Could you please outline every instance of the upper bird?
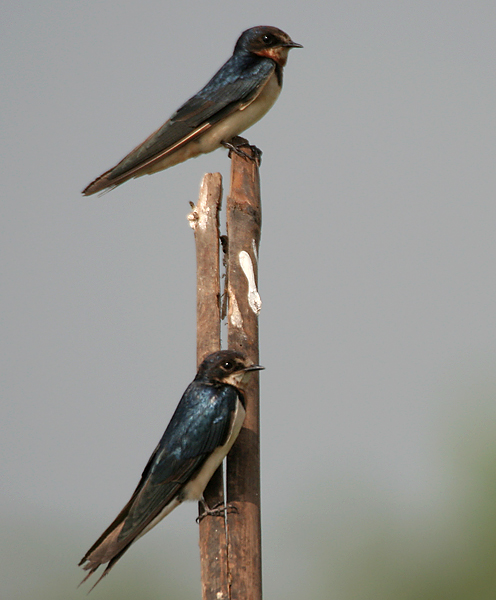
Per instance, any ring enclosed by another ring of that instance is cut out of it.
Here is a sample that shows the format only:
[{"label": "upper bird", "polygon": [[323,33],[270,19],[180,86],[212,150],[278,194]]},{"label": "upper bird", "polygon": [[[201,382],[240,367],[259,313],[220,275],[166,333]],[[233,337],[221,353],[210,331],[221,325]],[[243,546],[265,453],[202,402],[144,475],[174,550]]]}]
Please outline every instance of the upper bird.
[{"label": "upper bird", "polygon": [[275,102],[282,88],[282,74],[290,48],[302,48],[301,44],[293,42],[287,34],[276,27],[258,26],[244,31],[238,39],[231,57],[202,89],[185,103],[156,131],[112,168],[104,173],[87,186],[82,193],[87,196],[106,189],[112,189],[130,179],[162,170],[203,153],[208,153],[227,143],[265,115]]},{"label": "upper bird", "polygon": [[183,501],[201,499],[205,487],[213,474],[229,451],[240,431],[245,417],[243,386],[250,372],[264,368],[254,364],[241,354],[231,350],[224,350],[209,355],[201,364],[194,380],[185,391],[166,430],[144,469],[140,481],[131,498],[116,518],[87,552],[79,564],[89,571],[83,582],[102,564],[108,563],[98,583],[136,540],[146,533]]}]

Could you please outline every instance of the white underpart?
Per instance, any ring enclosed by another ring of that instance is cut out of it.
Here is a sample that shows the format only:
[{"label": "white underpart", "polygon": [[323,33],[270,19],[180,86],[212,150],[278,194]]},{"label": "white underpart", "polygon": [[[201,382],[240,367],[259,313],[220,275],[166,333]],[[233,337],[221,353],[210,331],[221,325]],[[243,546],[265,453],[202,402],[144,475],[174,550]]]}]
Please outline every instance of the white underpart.
[{"label": "white underpart", "polygon": [[239,253],[239,262],[248,282],[248,303],[253,312],[257,315],[259,315],[262,306],[262,302],[256,286],[255,276],[252,261],[250,255],[244,250]]}]

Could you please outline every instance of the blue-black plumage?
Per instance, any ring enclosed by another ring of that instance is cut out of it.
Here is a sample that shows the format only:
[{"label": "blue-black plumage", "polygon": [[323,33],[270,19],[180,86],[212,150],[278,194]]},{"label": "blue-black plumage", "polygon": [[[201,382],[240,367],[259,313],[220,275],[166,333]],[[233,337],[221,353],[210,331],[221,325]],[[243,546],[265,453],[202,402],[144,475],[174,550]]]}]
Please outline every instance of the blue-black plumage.
[{"label": "blue-black plumage", "polygon": [[112,189],[130,179],[162,170],[203,153],[208,153],[227,143],[265,115],[275,102],[281,90],[283,70],[290,48],[302,48],[281,30],[270,26],[260,26],[245,30],[238,40],[231,57],[204,87],[177,110],[168,121],[112,168],[104,173],[87,186],[82,193],[87,196],[106,189]]},{"label": "blue-black plumage", "polygon": [[102,564],[108,563],[98,583],[133,543],[153,527],[183,501],[201,499],[205,486],[232,446],[243,424],[245,413],[243,387],[250,373],[264,368],[252,363],[241,354],[230,349],[210,354],[201,364],[194,380],[185,391],[161,439],[145,467],[138,485],[131,498],[116,518],[84,556],[79,565],[89,572],[84,581]]}]

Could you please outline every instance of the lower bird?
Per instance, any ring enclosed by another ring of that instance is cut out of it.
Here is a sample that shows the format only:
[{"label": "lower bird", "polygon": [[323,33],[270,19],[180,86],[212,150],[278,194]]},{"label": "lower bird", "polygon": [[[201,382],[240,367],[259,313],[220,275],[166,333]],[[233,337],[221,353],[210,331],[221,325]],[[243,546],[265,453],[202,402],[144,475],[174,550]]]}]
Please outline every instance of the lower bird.
[{"label": "lower bird", "polygon": [[232,56],[200,91],[186,102],[157,130],[112,168],[101,175],[86,187],[82,193],[87,196],[108,189],[112,189],[130,179],[162,170],[204,153],[208,153],[224,145],[232,149],[231,140],[263,117],[275,102],[282,88],[283,69],[286,64],[289,50],[293,48],[302,48],[301,44],[293,42],[286,33],[275,27],[259,26],[244,31],[237,41]]},{"label": "lower bird", "polygon": [[144,469],[140,481],[131,498],[108,528],[103,533],[84,556],[78,565],[89,571],[82,583],[102,565],[108,563],[103,573],[93,587],[104,577],[134,542],[146,533],[175,508],[185,500],[200,500],[208,482],[231,448],[242,427],[245,415],[245,403],[243,388],[251,372],[263,369],[260,365],[254,364],[243,355],[231,350],[223,350],[209,355],[200,365],[196,376],[183,395],[166,430]]}]

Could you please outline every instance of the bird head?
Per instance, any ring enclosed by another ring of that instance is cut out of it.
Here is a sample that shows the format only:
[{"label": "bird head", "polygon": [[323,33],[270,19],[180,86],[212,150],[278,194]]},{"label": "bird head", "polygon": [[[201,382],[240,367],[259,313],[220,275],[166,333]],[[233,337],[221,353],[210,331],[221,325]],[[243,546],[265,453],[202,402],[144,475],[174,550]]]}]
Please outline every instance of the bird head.
[{"label": "bird head", "polygon": [[302,44],[294,43],[287,34],[278,28],[270,26],[259,26],[246,30],[240,37],[236,45],[235,50],[245,51],[260,56],[269,58],[273,60],[282,67],[286,65],[288,53],[291,48],[303,48]]},{"label": "bird head", "polygon": [[255,364],[241,353],[231,350],[223,350],[211,354],[205,358],[199,367],[195,380],[206,380],[224,384],[229,384],[236,387],[247,380],[251,372],[265,369],[260,365]]}]

